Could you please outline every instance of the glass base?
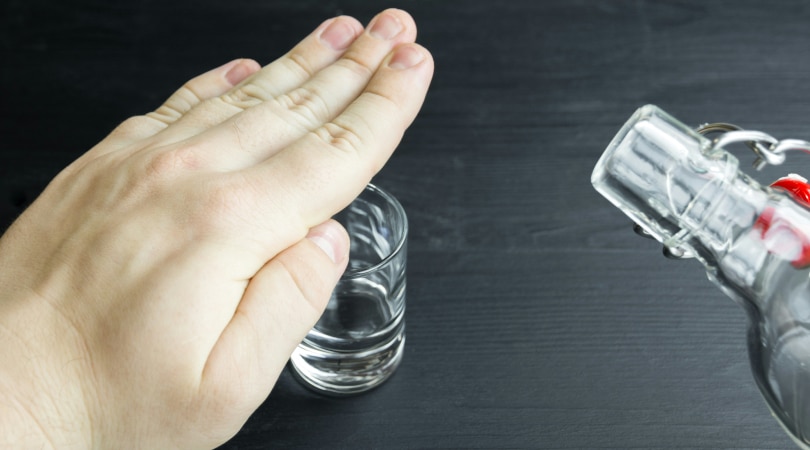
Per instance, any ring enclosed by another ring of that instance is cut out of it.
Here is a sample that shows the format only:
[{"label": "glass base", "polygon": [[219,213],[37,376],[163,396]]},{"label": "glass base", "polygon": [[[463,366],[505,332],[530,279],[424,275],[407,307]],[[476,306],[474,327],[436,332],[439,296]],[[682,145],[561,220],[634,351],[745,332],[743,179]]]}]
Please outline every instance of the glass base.
[{"label": "glass base", "polygon": [[360,352],[338,352],[326,350],[312,345],[306,340],[297,347],[290,359],[293,376],[304,386],[320,394],[335,396],[346,396],[362,393],[377,387],[389,378],[400,364],[404,348],[405,337],[404,328],[391,340],[379,346]]}]

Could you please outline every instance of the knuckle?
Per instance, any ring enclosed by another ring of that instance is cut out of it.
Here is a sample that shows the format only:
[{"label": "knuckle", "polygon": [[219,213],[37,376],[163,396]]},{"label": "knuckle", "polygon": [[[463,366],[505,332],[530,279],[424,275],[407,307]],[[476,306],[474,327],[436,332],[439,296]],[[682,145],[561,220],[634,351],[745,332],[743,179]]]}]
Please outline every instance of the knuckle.
[{"label": "knuckle", "polygon": [[350,71],[353,75],[364,78],[370,78],[376,70],[376,66],[373,66],[364,59],[363,55],[349,49],[336,63],[338,66]]},{"label": "knuckle", "polygon": [[148,179],[158,179],[171,178],[176,176],[181,173],[198,169],[203,165],[196,148],[191,146],[184,146],[165,151],[161,151],[149,156],[146,162],[145,172]]},{"label": "knuckle", "polygon": [[116,127],[112,134],[117,137],[130,138],[136,138],[148,134],[153,133],[155,129],[162,129],[167,126],[166,122],[151,116],[152,112],[150,115],[141,115],[128,118]]},{"label": "knuckle", "polygon": [[310,127],[314,127],[326,121],[330,115],[330,111],[326,102],[320,94],[312,88],[304,87],[303,86],[278,97],[277,100],[283,107],[301,117]]},{"label": "knuckle", "polygon": [[174,115],[178,117],[189,110],[195,105],[200,103],[203,99],[198,95],[196,94],[189,84],[186,84],[176,91],[166,102],[163,106],[173,113]]},{"label": "knuckle", "polygon": [[285,291],[296,305],[307,305],[311,308],[307,311],[312,314],[314,320],[324,309],[319,305],[325,305],[334,287],[334,281],[323,274],[330,273],[330,269],[318,263],[326,257],[320,249],[313,249],[305,254],[294,256],[285,253],[278,260],[288,287]]},{"label": "knuckle", "polygon": [[256,83],[248,83],[220,96],[221,101],[244,110],[248,109],[261,103],[272,97],[268,91],[263,87]]},{"label": "knuckle", "polygon": [[200,86],[195,85],[196,80],[192,80],[187,82],[179,89],[175,93],[170,99],[176,102],[180,110],[186,111],[195,105],[201,102],[206,98],[198,92]]},{"label": "knuckle", "polygon": [[311,78],[314,74],[314,70],[309,63],[307,57],[295,50],[293,50],[280,60],[288,70],[297,73],[298,77],[304,79]]},{"label": "knuckle", "polygon": [[395,117],[402,117],[406,112],[407,101],[409,95],[408,86],[400,86],[396,87],[388,86],[380,86],[368,87],[363,93],[373,105],[375,109],[381,110],[380,113],[397,113]]},{"label": "knuckle", "polygon": [[315,130],[317,137],[331,147],[340,152],[351,155],[356,155],[360,153],[363,147],[363,142],[358,131],[353,125],[341,124],[334,122],[330,122]]},{"label": "knuckle", "polygon": [[399,101],[398,102],[396,97],[389,93],[381,91],[366,90],[363,94],[367,100],[367,104],[374,109],[376,115],[386,115],[401,116],[403,108]]},{"label": "knuckle", "polygon": [[147,117],[166,126],[170,125],[179,119],[183,114],[179,111],[165,104],[160,106],[157,110],[147,113]]},{"label": "knuckle", "polygon": [[149,117],[166,124],[170,124],[176,121],[196,105],[202,102],[202,98],[194,92],[191,86],[188,83],[173,93],[171,97],[155,111],[148,114]]}]

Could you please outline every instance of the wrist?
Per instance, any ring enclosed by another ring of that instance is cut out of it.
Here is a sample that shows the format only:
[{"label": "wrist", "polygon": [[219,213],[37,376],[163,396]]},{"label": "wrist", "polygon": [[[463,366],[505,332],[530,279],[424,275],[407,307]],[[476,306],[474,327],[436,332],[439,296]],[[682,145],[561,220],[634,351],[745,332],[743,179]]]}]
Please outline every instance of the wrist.
[{"label": "wrist", "polygon": [[57,448],[46,432],[39,424],[34,416],[28,412],[15,396],[6,392],[0,391],[0,448],[30,448],[53,449]]},{"label": "wrist", "polygon": [[[56,325],[50,330],[25,326],[26,321],[17,314],[3,314],[4,320],[14,315],[19,326],[12,329],[0,322],[0,448],[37,448],[50,449],[73,448],[91,448],[92,437],[88,413],[85,402],[83,379],[88,378],[78,357],[56,343],[60,342],[64,345],[68,341],[66,333],[61,333]],[[40,348],[44,344],[53,346],[47,349]],[[51,357],[55,353],[62,356],[55,359]]]}]

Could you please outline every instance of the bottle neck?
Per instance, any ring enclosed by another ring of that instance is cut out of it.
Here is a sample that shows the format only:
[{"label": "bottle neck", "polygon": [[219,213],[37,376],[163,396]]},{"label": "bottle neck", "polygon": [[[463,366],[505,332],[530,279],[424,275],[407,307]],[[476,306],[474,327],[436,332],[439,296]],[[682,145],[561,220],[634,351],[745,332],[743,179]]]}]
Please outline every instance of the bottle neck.
[{"label": "bottle neck", "polygon": [[752,221],[761,202],[761,188],[757,183],[738,171],[738,160],[726,151],[713,149],[711,142],[654,106],[648,105],[638,110],[612,141],[597,164],[591,179],[596,189],[655,238],[669,247],[688,247],[698,235],[711,249],[724,247],[729,238],[729,222]]},{"label": "bottle neck", "polygon": [[654,106],[646,106],[638,110],[614,139],[596,166],[592,179],[595,188],[665,246],[681,249],[696,256],[706,267],[710,275],[735,290],[750,289],[769,256],[778,250],[782,256],[791,242],[780,214],[774,215],[776,227],[769,225],[763,228],[762,218],[773,201],[771,191],[741,172],[736,158],[722,149],[714,148],[711,142]]},{"label": "bottle neck", "polygon": [[711,278],[728,293],[737,298],[743,297],[754,302],[765,301],[777,291],[785,289],[785,284],[807,284],[810,271],[810,209],[797,203],[787,195],[762,186],[739,170],[736,158],[654,106],[647,106],[638,110],[612,141],[595,168],[592,179],[595,188],[655,238],[668,247],[680,249],[697,257],[705,266]]},{"label": "bottle neck", "polygon": [[[732,180],[727,184],[720,184],[711,208],[693,222],[702,224],[693,230],[688,244],[700,262],[705,266],[710,278],[725,290],[731,289],[738,294],[754,291],[757,278],[770,260],[768,246],[763,238],[762,219],[770,201],[767,191],[754,181],[745,177]],[[687,219],[683,223],[689,223],[693,220]]]}]

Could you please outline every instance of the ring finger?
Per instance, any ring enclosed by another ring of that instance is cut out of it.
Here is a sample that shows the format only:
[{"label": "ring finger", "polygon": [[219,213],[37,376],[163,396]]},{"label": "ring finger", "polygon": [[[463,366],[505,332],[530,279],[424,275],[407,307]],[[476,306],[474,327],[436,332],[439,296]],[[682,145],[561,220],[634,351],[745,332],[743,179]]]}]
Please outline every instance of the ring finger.
[{"label": "ring finger", "polygon": [[[237,170],[254,164],[265,159],[338,116],[361,94],[384,59],[397,45],[414,42],[416,35],[416,26],[411,17],[404,11],[392,9],[383,12],[373,19],[366,30],[336,62],[320,71],[300,86],[269,99],[232,117],[220,125],[207,132],[196,135],[188,142],[192,148],[196,148],[200,159],[222,170]],[[239,102],[240,94],[229,93],[219,98],[224,102]]]},{"label": "ring finger", "polygon": [[266,66],[240,84],[209,99],[192,108],[155,137],[159,145],[165,145],[181,141],[202,132],[227,120],[231,117],[251,107],[296,88],[322,69],[328,66],[338,59],[361,32],[363,26],[355,19],[344,15],[326,21],[285,55]]}]

